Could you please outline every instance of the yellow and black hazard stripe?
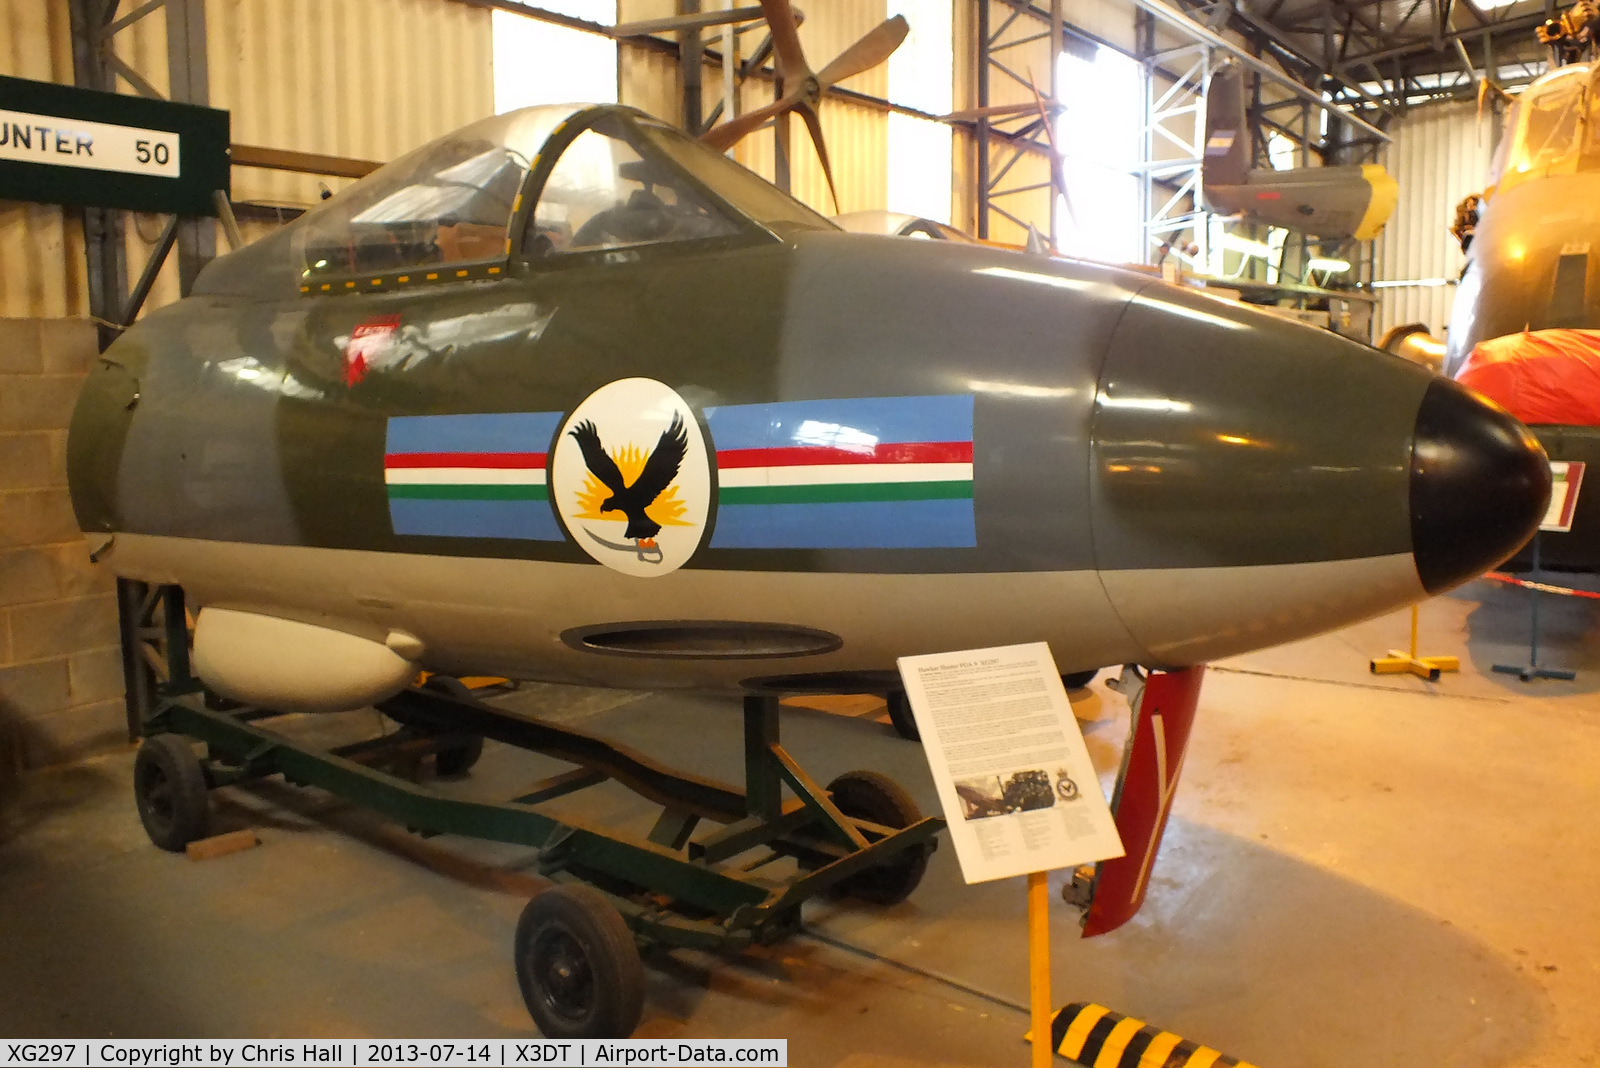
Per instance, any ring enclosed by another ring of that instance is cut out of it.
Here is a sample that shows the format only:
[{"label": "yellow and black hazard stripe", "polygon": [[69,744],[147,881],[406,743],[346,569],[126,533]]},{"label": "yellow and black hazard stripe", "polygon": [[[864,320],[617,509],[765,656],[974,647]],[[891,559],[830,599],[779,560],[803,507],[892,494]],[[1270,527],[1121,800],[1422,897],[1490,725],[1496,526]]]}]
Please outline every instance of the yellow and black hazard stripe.
[{"label": "yellow and black hazard stripe", "polygon": [[1089,1068],[1256,1068],[1250,1064],[1094,1003],[1073,1003],[1058,1011],[1052,1019],[1051,1036],[1056,1052]]}]

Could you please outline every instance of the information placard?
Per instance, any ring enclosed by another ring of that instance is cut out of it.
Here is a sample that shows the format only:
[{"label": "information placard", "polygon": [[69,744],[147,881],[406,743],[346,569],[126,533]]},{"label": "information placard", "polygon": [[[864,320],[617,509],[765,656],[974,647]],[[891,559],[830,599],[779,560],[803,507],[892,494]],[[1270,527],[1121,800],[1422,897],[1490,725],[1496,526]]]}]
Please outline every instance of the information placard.
[{"label": "information placard", "polygon": [[1580,461],[1550,461],[1552,480],[1551,496],[1547,512],[1540,525],[1540,530],[1560,532],[1571,531],[1576,506],[1585,470],[1585,463]]},{"label": "information placard", "polygon": [[230,190],[230,113],[218,109],[0,76],[0,199],[194,215],[215,214],[214,192]]},{"label": "information placard", "polygon": [[1124,855],[1124,849],[1047,643],[1038,643],[901,658],[898,665],[966,881],[974,883],[1063,868]]}]

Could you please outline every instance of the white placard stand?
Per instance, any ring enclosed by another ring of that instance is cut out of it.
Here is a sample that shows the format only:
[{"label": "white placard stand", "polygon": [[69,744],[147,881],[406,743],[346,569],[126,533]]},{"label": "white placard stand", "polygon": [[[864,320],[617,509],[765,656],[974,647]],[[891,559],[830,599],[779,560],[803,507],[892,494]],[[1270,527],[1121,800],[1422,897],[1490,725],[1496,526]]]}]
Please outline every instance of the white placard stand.
[{"label": "white placard stand", "polygon": [[898,666],[966,882],[970,883],[1027,875],[1033,1065],[1044,1068],[1052,1062],[1047,872],[1120,856],[1125,852],[1048,645],[1040,643],[901,658]]}]

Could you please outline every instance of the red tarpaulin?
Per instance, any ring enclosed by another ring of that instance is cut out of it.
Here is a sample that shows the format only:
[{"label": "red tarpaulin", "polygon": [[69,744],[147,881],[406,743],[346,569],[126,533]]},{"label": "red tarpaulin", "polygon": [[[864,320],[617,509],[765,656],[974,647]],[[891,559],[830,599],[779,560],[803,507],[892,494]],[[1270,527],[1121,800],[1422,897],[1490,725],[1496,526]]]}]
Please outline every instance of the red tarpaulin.
[{"label": "red tarpaulin", "polygon": [[1600,427],[1600,330],[1549,329],[1502,336],[1476,345],[1455,379],[1499,404],[1525,424],[1550,424]]}]

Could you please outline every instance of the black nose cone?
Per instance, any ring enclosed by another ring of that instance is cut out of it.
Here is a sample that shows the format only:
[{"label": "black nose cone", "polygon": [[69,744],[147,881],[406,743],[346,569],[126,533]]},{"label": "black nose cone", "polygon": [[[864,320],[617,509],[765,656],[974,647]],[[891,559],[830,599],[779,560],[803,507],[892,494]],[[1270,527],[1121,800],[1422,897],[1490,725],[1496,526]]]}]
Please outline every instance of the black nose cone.
[{"label": "black nose cone", "polygon": [[1454,382],[1439,378],[1428,387],[1416,419],[1410,471],[1410,511],[1413,553],[1421,582],[1429,594],[1438,594],[1472,578],[1509,558],[1535,532],[1548,504],[1551,482],[1547,456],[1532,435],[1513,416]]}]

